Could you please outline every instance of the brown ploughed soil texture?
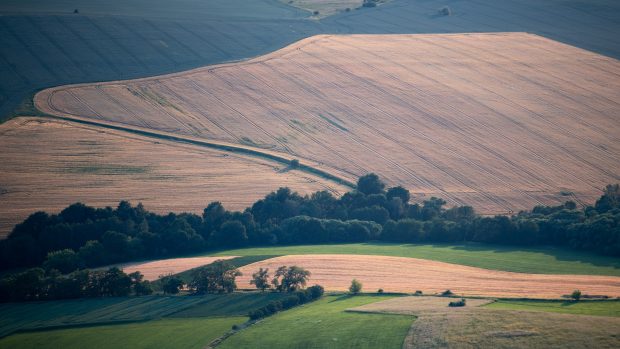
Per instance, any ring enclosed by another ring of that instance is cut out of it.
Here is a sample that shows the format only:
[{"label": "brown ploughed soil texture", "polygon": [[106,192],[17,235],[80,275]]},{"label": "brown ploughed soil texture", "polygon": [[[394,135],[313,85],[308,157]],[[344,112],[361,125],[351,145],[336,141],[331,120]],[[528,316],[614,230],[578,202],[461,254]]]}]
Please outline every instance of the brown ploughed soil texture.
[{"label": "brown ploughed soil texture", "polygon": [[287,166],[265,159],[157,139],[152,139],[124,132],[42,118],[24,118],[20,117],[0,125],[0,233],[0,237],[6,236],[14,226],[35,211],[42,210],[55,213],[72,203],[79,201],[96,207],[116,206],[120,200],[128,200],[135,204],[142,202],[146,209],[161,213],[186,211],[200,213],[211,201],[220,201],[229,209],[243,209],[279,186],[287,186],[302,193],[309,193],[319,190],[330,190],[338,196],[348,189],[318,177],[295,170],[287,170]]},{"label": "brown ploughed soil texture", "polygon": [[177,258],[160,260],[137,262],[116,265],[116,267],[120,268],[127,274],[137,271],[141,272],[144,276],[144,280],[152,281],[157,280],[159,276],[171,274],[177,274],[187,270],[196,268],[213,263],[217,260],[223,260],[235,258],[231,256],[220,256],[218,257],[197,257]]},{"label": "brown ploughed soil texture", "polygon": [[468,204],[485,214],[514,212],[541,204],[557,204],[568,200],[592,204],[606,184],[620,182],[620,61],[531,34],[521,33],[488,33],[482,34],[379,35],[314,36],[265,56],[243,62],[206,67],[182,73],[137,80],[65,86],[42,91],[35,98],[36,106],[44,112],[58,115],[87,117],[99,121],[257,147],[298,157],[301,162],[311,161],[322,169],[351,180],[368,172],[378,173],[391,185],[402,184],[412,191],[416,202],[435,195],[444,198],[451,204]]},{"label": "brown ploughed soil texture", "polygon": [[519,297],[554,299],[570,293],[577,288],[584,294],[605,295],[612,297],[620,297],[620,277],[606,276],[529,274],[498,271],[414,258],[360,255],[330,255],[293,255],[278,257],[251,264],[240,268],[243,274],[238,280],[239,288],[254,288],[249,283],[252,274],[260,268],[269,268],[272,273],[279,267],[297,265],[312,272],[308,285],[319,284],[327,290],[338,291],[347,291],[353,277],[361,282],[365,291],[374,292],[381,288],[386,292],[403,292],[412,293],[419,290],[426,294],[436,294],[449,289],[456,295],[502,297]]}]

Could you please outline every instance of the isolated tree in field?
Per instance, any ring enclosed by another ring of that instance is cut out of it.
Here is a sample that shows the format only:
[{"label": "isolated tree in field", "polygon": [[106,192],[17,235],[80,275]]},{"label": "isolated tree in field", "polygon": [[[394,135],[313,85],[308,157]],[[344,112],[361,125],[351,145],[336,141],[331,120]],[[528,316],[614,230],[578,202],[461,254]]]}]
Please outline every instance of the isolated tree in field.
[{"label": "isolated tree in field", "polygon": [[217,293],[229,293],[233,291],[237,288],[235,281],[236,277],[243,274],[233,265],[223,260],[219,260],[204,267],[195,270],[192,274],[192,280],[189,285],[193,289],[196,294]]},{"label": "isolated tree in field", "polygon": [[362,288],[362,284],[358,281],[359,280],[353,279],[349,288],[350,293],[354,295],[355,295],[361,292]]},{"label": "isolated tree in field", "polygon": [[184,286],[184,282],[178,277],[168,274],[170,275],[160,276],[161,286],[162,284],[162,289],[165,294],[177,294],[179,293],[181,288]]},{"label": "isolated tree in field", "polygon": [[256,288],[259,289],[264,292],[266,288],[267,289],[271,287],[268,280],[269,276],[268,273],[269,269],[268,268],[264,269],[263,268],[259,268],[259,269],[256,273],[252,274],[252,278],[249,283],[255,285]]},{"label": "isolated tree in field", "polygon": [[309,277],[311,273],[303,268],[296,266],[286,267],[288,266],[283,266],[278,268],[273,278],[272,283],[277,291],[284,292],[293,292],[305,286]]},{"label": "isolated tree in field", "polygon": [[357,190],[367,195],[376,194],[382,193],[385,187],[385,185],[379,178],[376,174],[370,173],[359,178],[357,184]]},{"label": "isolated tree in field", "polygon": [[574,290],[570,296],[574,301],[579,301],[582,295],[581,291],[579,290]]}]

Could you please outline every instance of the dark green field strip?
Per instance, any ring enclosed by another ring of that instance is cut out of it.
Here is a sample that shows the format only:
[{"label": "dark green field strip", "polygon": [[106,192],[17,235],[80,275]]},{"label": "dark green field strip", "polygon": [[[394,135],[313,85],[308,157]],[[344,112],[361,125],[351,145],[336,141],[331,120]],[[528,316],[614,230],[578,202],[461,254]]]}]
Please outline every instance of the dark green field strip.
[{"label": "dark green field strip", "polygon": [[495,309],[550,312],[571,314],[620,317],[620,300],[584,300],[577,302],[568,300],[564,301],[523,300],[516,300],[502,299],[487,305],[484,307]]},{"label": "dark green field strip", "polygon": [[210,295],[202,296],[203,301],[185,309],[166,316],[172,318],[188,318],[218,316],[246,316],[249,311],[258,309],[270,302],[270,301],[282,299],[290,295],[285,293],[265,292],[241,292],[229,294],[225,296],[217,295]]},{"label": "dark green field strip", "polygon": [[230,330],[233,325],[242,323],[246,321],[247,317],[216,317],[218,318],[162,319],[145,322],[123,323],[57,328],[52,330],[26,331],[4,338],[0,339],[0,348],[5,349],[29,349],[58,348],[69,349],[73,348],[80,349],[86,348],[93,349],[145,349],[149,348],[166,349],[182,348],[187,349],[200,349],[212,341]]},{"label": "dark green field strip", "polygon": [[285,294],[266,292],[240,292],[231,294],[217,295],[193,296],[186,295],[176,296],[167,296],[117,297],[98,299],[85,299],[38,302],[10,303],[0,304],[0,338],[18,331],[40,330],[52,328],[63,328],[117,323],[138,322],[168,317],[182,318],[199,317],[247,316],[248,311],[262,307],[269,302],[287,296]]}]

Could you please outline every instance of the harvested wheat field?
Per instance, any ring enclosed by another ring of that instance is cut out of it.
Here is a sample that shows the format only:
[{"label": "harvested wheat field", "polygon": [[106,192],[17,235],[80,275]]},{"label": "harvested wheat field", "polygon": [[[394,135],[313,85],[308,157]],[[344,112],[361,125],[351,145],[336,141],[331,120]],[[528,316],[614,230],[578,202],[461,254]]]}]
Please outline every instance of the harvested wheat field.
[{"label": "harvested wheat field", "polygon": [[252,274],[260,268],[268,268],[273,272],[279,267],[297,265],[307,269],[312,273],[308,284],[320,284],[328,290],[339,291],[346,291],[354,277],[361,282],[365,291],[374,292],[380,288],[387,292],[412,292],[419,290],[426,294],[435,294],[449,289],[457,295],[498,297],[559,298],[577,289],[581,290],[584,294],[620,297],[620,277],[577,275],[550,275],[504,272],[413,258],[361,255],[294,255],[278,257],[251,264],[240,268],[243,274],[239,279],[239,288],[253,288],[249,283]]},{"label": "harvested wheat field", "polygon": [[158,279],[160,275],[177,274],[192,269],[207,265],[219,260],[224,260],[234,258],[234,256],[223,256],[219,257],[200,257],[178,258],[159,260],[138,262],[122,264],[115,266],[121,269],[127,274],[138,271],[144,275],[144,280],[154,281]]},{"label": "harvested wheat field", "polygon": [[35,96],[36,107],[48,113],[66,116],[83,116],[96,120],[254,146],[292,155],[351,180],[367,172],[378,172],[390,185],[403,184],[413,192],[415,201],[437,195],[452,204],[470,204],[483,214],[505,213],[530,208],[537,204],[555,204],[569,200],[592,204],[606,184],[620,182],[620,61],[524,32],[481,34],[383,35],[314,36],[268,55],[244,62],[212,66],[172,75],[136,80],[67,86],[44,90]]},{"label": "harvested wheat field", "polygon": [[96,206],[117,205],[120,200],[126,199],[135,203],[142,202],[147,209],[160,213],[188,211],[199,213],[212,201],[221,201],[228,209],[242,209],[280,186],[288,186],[302,193],[326,190],[339,194],[348,189],[314,176],[295,170],[287,170],[284,165],[263,159],[185,144],[151,139],[133,134],[74,123],[41,118],[23,118],[19,117],[0,125],[0,234],[0,238],[9,233],[13,226],[37,210],[56,212],[77,201]]}]

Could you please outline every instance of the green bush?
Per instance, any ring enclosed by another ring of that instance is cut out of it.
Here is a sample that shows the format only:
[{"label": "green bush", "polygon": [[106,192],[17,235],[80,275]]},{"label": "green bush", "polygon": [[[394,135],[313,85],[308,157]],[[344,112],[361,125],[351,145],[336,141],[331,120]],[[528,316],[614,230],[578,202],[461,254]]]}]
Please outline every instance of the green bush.
[{"label": "green bush", "polygon": [[461,307],[466,306],[466,301],[463,297],[460,301],[456,301],[448,303],[449,307]]}]

